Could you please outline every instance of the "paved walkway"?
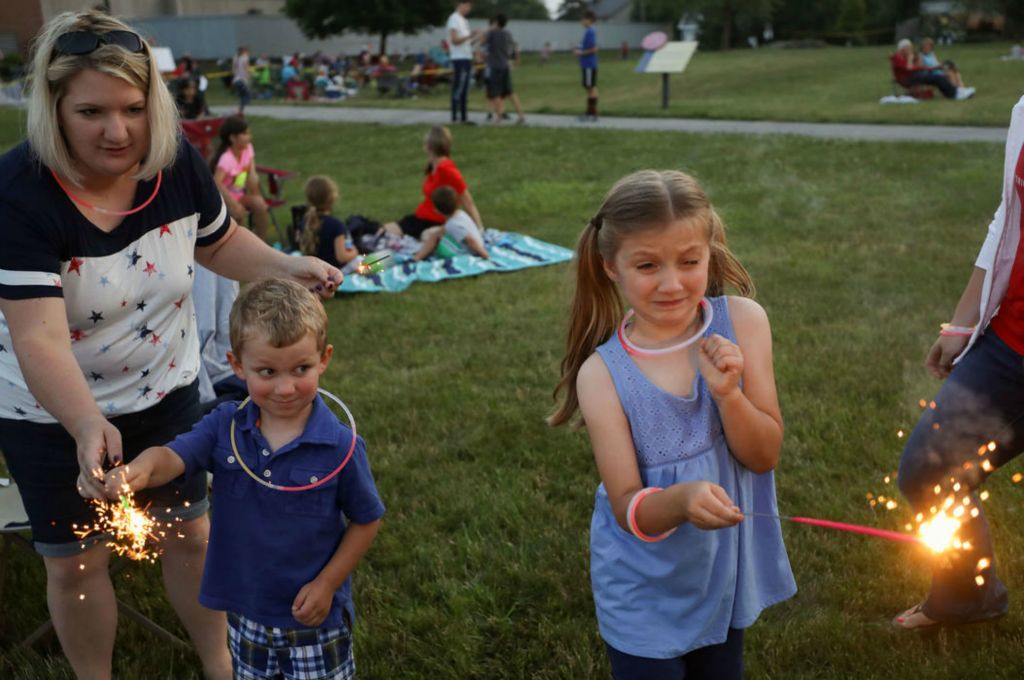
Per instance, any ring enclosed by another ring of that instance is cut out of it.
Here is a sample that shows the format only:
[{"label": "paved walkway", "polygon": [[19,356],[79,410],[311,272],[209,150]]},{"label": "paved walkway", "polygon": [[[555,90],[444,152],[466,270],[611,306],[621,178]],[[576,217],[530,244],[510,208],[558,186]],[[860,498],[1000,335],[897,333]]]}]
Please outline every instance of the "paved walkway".
[{"label": "paved walkway", "polygon": [[[957,143],[970,142],[1005,143],[1007,129],[989,127],[889,125],[785,122],[623,117],[602,117],[597,123],[582,123],[573,116],[544,114],[527,114],[527,125],[531,127],[566,128],[588,128],[661,132],[716,133],[769,135],[791,135],[818,138],[869,141],[897,141]],[[292,106],[254,105],[246,108],[249,115],[282,119],[395,125],[448,124],[449,114],[447,110],[382,109],[325,105],[321,106]],[[232,106],[211,107],[216,115],[227,115],[235,111]],[[483,123],[484,114],[475,112],[470,118]]]}]

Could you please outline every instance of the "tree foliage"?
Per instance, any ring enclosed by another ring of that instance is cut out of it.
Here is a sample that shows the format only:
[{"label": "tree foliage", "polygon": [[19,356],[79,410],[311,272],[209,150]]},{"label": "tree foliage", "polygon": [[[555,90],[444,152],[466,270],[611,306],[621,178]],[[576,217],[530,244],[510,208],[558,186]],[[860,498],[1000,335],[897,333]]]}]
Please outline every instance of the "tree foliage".
[{"label": "tree foliage", "polygon": [[470,17],[476,17],[491,18],[500,12],[504,14],[510,19],[549,20],[550,16],[546,7],[541,0],[474,0]]},{"label": "tree foliage", "polygon": [[555,17],[559,20],[578,20],[582,18],[583,11],[592,5],[585,0],[562,0]]},{"label": "tree foliage", "polygon": [[312,38],[323,38],[349,31],[362,32],[380,35],[380,52],[385,54],[387,35],[397,33],[411,34],[428,27],[442,25],[452,10],[452,4],[446,0],[286,0],[283,13],[294,20],[305,36]]}]

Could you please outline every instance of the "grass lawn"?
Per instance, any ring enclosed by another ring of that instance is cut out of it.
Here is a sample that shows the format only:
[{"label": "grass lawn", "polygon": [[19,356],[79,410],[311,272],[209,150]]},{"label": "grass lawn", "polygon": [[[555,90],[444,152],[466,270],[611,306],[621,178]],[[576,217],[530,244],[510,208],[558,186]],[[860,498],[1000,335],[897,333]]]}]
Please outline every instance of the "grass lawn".
[{"label": "grass lawn", "polygon": [[[388,508],[380,536],[356,574],[356,650],[362,678],[607,678],[607,664],[595,622],[588,578],[588,530],[597,476],[585,435],[544,425],[562,351],[571,269],[564,265],[414,287],[401,294],[344,296],[327,303],[336,354],[323,384],[349,403],[365,436],[376,478]],[[615,179],[641,167],[682,168],[700,178],[729,226],[732,248],[751,271],[773,324],[777,378],[787,432],[777,478],[781,512],[898,528],[907,516],[905,507],[888,514],[867,507],[865,492],[894,493],[881,480],[898,464],[898,430],[914,426],[920,400],[938,389],[920,365],[925,351],[959,295],[1000,194],[1001,149],[994,145],[875,144],[790,138],[674,135],[587,130],[458,128],[454,151],[486,223],[569,246]],[[901,634],[888,627],[889,618],[924,595],[929,556],[905,545],[789,524],[783,528],[799,588],[797,597],[767,611],[747,635],[748,677],[784,679],[1021,677],[1024,610],[1016,603],[1007,618],[992,624],[920,635]],[[343,191],[339,214],[360,213],[390,220],[412,209],[419,196],[422,128],[254,121],[255,144],[263,163],[333,176]],[[71,678],[55,643],[16,653],[9,647],[46,617],[41,565],[26,555],[10,554],[0,635],[0,677]],[[988,506],[1003,576],[1014,595],[1024,592],[1021,494],[1006,471],[992,479]],[[131,622],[122,620],[115,657],[116,678],[197,678],[196,659],[161,646]],[[161,592],[157,568],[134,564],[117,583],[119,595],[175,631],[181,631]],[[0,149],[18,140],[17,114],[0,110]],[[297,201],[302,180],[292,180],[288,191]]]},{"label": "grass lawn", "polygon": [[[1007,126],[1010,108],[1021,97],[1024,61],[1000,61],[999,56],[1010,53],[1009,43],[945,46],[938,52],[941,58],[955,60],[967,84],[979,89],[973,100],[965,102],[945,101],[937,91],[935,99],[914,105],[880,105],[879,98],[892,93],[888,55],[893,49],[886,47],[734,50],[726,52],[697,52],[684,73],[671,76],[671,104],[668,110],[661,109],[661,76],[634,74],[640,52],[624,62],[614,50],[602,54],[599,69],[600,111],[606,116],[656,116],[751,120]],[[582,114],[585,103],[579,69],[570,53],[555,54],[547,66],[539,67],[536,55],[528,53],[513,73],[514,86],[528,113]],[[338,106],[399,107],[443,109],[449,108],[449,84],[439,84],[432,93],[413,100],[381,96],[369,88]],[[211,84],[210,101],[225,104],[236,101],[219,81]],[[483,89],[473,88],[470,101],[471,111],[486,112]]]}]

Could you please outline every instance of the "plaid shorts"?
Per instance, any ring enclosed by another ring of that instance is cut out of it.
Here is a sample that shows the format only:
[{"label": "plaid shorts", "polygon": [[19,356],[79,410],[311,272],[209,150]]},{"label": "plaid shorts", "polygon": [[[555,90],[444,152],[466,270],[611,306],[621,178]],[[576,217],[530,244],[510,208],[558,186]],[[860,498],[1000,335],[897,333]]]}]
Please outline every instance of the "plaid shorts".
[{"label": "plaid shorts", "polygon": [[300,629],[286,629],[265,626],[248,618],[228,612],[229,645],[235,680],[263,680],[271,678],[284,678],[290,680],[351,680],[356,676],[350,631],[344,624],[338,628]]}]

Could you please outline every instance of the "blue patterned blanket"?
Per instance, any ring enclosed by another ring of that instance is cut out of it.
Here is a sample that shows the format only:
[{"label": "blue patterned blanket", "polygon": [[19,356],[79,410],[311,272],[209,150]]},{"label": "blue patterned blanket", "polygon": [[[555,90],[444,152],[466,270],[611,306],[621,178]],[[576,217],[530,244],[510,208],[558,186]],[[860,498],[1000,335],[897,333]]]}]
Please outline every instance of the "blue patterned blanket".
[{"label": "blue patterned blanket", "polygon": [[476,276],[492,272],[506,272],[570,261],[574,255],[572,250],[518,233],[487,229],[484,234],[485,245],[490,255],[489,260],[466,254],[448,258],[432,257],[419,262],[413,261],[410,256],[418,247],[418,241],[407,237],[404,244],[393,249],[392,265],[379,273],[366,275],[351,274],[346,276],[340,289],[341,293],[372,292],[400,292],[415,282],[435,282],[449,279]]}]

